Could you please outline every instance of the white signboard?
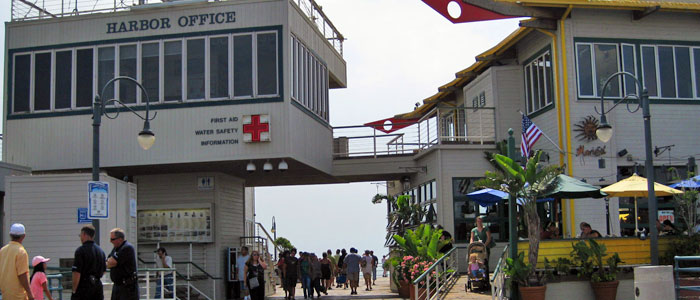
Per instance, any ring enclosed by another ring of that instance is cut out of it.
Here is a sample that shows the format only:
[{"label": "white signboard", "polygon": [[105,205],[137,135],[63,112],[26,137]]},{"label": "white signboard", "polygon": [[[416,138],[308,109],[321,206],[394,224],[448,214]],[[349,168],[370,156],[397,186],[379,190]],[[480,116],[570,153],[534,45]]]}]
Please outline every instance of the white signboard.
[{"label": "white signboard", "polygon": [[658,213],[659,221],[662,222],[665,220],[669,220],[671,223],[675,223],[674,211],[672,210],[659,210]]},{"label": "white signboard", "polygon": [[135,199],[130,199],[129,203],[130,211],[130,215],[132,218],[136,218],[137,216],[137,203]]},{"label": "white signboard", "polygon": [[88,219],[109,219],[109,182],[92,181],[88,181]]}]

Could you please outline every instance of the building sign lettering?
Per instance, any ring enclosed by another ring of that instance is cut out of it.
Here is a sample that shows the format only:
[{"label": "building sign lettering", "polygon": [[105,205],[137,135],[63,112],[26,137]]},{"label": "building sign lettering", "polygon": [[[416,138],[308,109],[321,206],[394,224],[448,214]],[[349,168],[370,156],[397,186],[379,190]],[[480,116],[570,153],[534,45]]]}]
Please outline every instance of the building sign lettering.
[{"label": "building sign lettering", "polygon": [[[199,141],[200,146],[227,145],[239,144],[238,136],[239,132],[239,128],[231,126],[229,123],[238,123],[238,117],[215,117],[210,119],[210,124],[222,125],[225,127],[217,128],[210,128],[196,129],[194,132],[196,136],[212,136],[216,137],[213,139],[203,140]],[[219,136],[220,135],[225,135],[218,139],[214,139]],[[232,137],[231,135],[236,135]]]},{"label": "building sign lettering", "polygon": [[172,27],[175,24],[180,27],[188,27],[229,23],[234,23],[236,20],[236,11],[231,11],[229,12],[223,12],[203,14],[198,14],[179,17],[176,22],[171,22],[171,18],[168,17],[126,21],[120,22],[107,23],[107,34],[141,31],[168,29]]},{"label": "building sign lettering", "polygon": [[586,150],[584,146],[580,145],[577,149],[576,152],[576,156],[594,156],[599,157],[606,154],[606,146],[600,146],[596,147]]}]

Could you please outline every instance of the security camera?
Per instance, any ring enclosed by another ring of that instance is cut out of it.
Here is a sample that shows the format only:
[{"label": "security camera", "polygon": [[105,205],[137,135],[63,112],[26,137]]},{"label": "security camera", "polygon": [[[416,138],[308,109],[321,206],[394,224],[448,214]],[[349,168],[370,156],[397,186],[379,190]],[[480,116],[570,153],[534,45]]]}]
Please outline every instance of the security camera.
[{"label": "security camera", "polygon": [[251,161],[247,164],[246,169],[246,170],[248,173],[252,173],[256,171],[256,167],[254,163]]},{"label": "security camera", "polygon": [[278,165],[278,169],[282,172],[284,172],[288,170],[288,165],[283,159]]},{"label": "security camera", "polygon": [[273,170],[273,168],[272,164],[268,161],[267,160],[263,166],[263,171],[265,172],[269,172]]}]

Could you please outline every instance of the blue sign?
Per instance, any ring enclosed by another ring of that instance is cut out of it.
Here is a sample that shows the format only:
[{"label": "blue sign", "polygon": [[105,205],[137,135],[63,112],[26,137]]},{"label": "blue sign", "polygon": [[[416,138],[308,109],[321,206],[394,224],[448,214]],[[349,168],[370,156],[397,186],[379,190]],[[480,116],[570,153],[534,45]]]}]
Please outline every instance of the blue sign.
[{"label": "blue sign", "polygon": [[109,182],[92,181],[88,181],[88,219],[109,219]]},{"label": "blue sign", "polygon": [[77,223],[80,224],[87,224],[92,222],[88,217],[88,208],[77,208]]}]

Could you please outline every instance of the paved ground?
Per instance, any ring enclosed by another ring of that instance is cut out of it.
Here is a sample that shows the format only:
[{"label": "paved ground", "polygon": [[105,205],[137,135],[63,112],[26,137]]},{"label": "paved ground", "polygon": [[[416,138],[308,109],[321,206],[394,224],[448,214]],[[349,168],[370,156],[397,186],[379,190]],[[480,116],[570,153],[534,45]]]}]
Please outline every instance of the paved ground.
[{"label": "paved ground", "polygon": [[[328,295],[323,295],[319,298],[314,299],[327,300],[354,299],[401,299],[398,294],[390,291],[389,283],[389,278],[385,278],[379,277],[372,291],[365,291],[364,287],[358,288],[358,295],[350,295],[350,289],[336,289],[334,288],[328,291]],[[484,300],[491,299],[490,290],[483,293],[467,293],[465,290],[466,276],[461,276],[452,288],[450,292],[444,299],[449,300]],[[274,295],[267,298],[271,300],[284,300],[284,291],[278,286]],[[296,299],[303,299],[303,291],[298,283],[296,291]]]}]

